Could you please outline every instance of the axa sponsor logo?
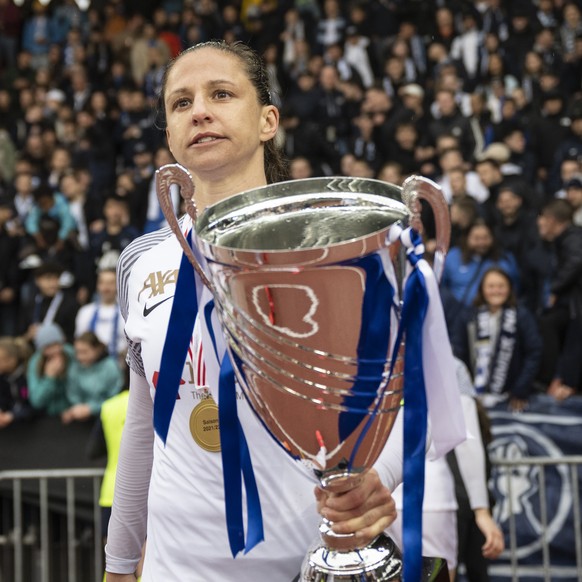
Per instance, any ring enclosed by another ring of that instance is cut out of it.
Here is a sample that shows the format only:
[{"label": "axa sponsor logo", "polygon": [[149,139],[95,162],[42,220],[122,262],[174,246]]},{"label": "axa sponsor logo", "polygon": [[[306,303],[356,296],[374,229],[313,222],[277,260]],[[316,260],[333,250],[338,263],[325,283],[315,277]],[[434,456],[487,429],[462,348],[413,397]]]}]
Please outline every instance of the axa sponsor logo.
[{"label": "axa sponsor logo", "polygon": [[138,295],[138,302],[141,298],[143,293],[147,293],[147,295],[143,310],[143,316],[146,317],[158,307],[173,297],[174,295],[163,297],[166,291],[166,287],[171,286],[175,286],[178,275],[178,269],[172,269],[173,270],[151,272],[145,279],[143,286]]}]

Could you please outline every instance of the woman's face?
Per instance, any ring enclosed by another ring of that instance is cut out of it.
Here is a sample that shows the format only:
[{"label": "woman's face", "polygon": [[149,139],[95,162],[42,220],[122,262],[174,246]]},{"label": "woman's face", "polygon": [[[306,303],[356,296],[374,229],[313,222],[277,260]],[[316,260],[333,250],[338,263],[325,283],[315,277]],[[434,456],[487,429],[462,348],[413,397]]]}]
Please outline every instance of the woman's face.
[{"label": "woman's face", "polygon": [[511,287],[506,277],[496,272],[489,272],[484,278],[482,284],[482,291],[485,301],[490,308],[499,308],[506,304],[511,294]]},{"label": "woman's face", "polygon": [[94,347],[84,341],[77,340],[74,345],[76,358],[81,366],[89,366],[97,361],[101,353],[100,347]]},{"label": "woman's face", "polygon": [[43,355],[46,359],[50,359],[54,357],[58,356],[63,353],[63,343],[54,343],[45,347],[42,351]]},{"label": "woman's face", "polygon": [[493,242],[493,239],[489,228],[483,225],[478,225],[472,228],[468,236],[467,243],[470,250],[476,254],[483,256],[490,250]]},{"label": "woman's face", "polygon": [[167,138],[170,149],[176,160],[202,179],[226,177],[263,167],[263,144],[274,137],[278,126],[278,110],[272,106],[262,106],[258,101],[256,89],[246,75],[243,63],[238,57],[207,47],[184,55],[174,65],[169,74],[166,86],[164,103],[167,121]]}]

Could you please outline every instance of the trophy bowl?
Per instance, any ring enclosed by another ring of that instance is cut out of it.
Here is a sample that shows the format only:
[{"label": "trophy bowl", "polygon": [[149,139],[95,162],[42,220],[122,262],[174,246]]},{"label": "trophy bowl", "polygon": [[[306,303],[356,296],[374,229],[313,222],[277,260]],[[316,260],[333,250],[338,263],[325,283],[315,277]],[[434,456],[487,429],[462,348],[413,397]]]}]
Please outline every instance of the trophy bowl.
[{"label": "trophy bowl", "polygon": [[[181,187],[188,211],[195,219],[195,253],[190,250],[190,260],[211,289],[237,380],[263,425],[289,455],[306,465],[325,490],[339,494],[355,487],[383,450],[401,405],[403,381],[401,352],[395,344],[399,311],[398,287],[404,270],[400,242],[390,242],[390,229],[396,224],[405,226],[418,218],[418,198],[426,198],[433,207],[437,224],[439,253],[447,252],[448,210],[438,188],[425,178],[411,177],[402,187],[371,179],[336,177],[288,181],[246,191],[210,206],[196,218],[189,190]],[[400,580],[402,564],[398,548],[383,534],[364,548],[358,546],[353,535],[335,535],[329,522],[322,520],[319,537],[304,560],[300,581]],[[163,210],[170,182],[185,181],[175,166],[158,169],[158,188]],[[173,227],[186,252],[190,249],[179,228]]]}]

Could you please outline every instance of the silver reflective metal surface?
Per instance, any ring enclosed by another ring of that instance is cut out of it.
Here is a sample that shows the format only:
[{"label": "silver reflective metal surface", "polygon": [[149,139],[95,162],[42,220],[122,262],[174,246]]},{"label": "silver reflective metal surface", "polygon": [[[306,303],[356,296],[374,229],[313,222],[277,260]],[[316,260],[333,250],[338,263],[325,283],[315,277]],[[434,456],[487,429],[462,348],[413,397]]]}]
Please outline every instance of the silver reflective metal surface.
[{"label": "silver reflective metal surface", "polygon": [[356,580],[360,582],[395,582],[401,580],[402,572],[402,558],[400,552],[392,540],[384,535],[380,535],[366,547],[360,550],[342,551],[331,550],[319,541],[312,546],[304,560],[300,580],[304,582],[352,582]]},{"label": "silver reflective metal surface", "polygon": [[311,179],[275,184],[230,198],[211,207],[197,220],[197,232],[201,239],[213,245],[242,250],[284,251],[313,248],[323,248],[369,235],[386,228],[396,221],[407,219],[409,212],[401,201],[398,187],[378,181],[355,179]]},{"label": "silver reflective metal surface", "polygon": [[[200,252],[206,264],[205,271],[240,386],[252,407],[275,439],[295,458],[301,461],[328,491],[340,493],[354,488],[379,456],[392,429],[402,398],[402,360],[399,356],[390,377],[391,347],[371,361],[360,349],[361,338],[367,334],[370,323],[363,309],[366,295],[375,292],[379,281],[365,265],[371,257],[382,272],[401,261],[400,244],[388,242],[391,225],[418,220],[418,198],[426,198],[434,205],[438,231],[442,233],[436,244],[445,252],[448,233],[448,209],[437,187],[425,178],[413,177],[401,187],[374,180],[341,177],[300,180],[270,185],[239,194],[210,206],[197,218],[192,201],[185,207],[196,221],[196,247],[188,256],[197,270],[201,270],[195,255]],[[401,567],[398,553],[384,535],[366,548],[358,549],[354,536],[336,536],[324,523],[320,529],[321,540],[312,548],[304,563],[302,581],[392,580]],[[177,236],[184,238],[174,216],[165,215]],[[388,299],[385,308],[396,322],[398,310]],[[348,432],[339,427],[348,415],[354,423]],[[359,392],[362,381],[372,383],[372,391]],[[169,180],[175,168],[166,168],[163,175]],[[167,199],[167,181],[159,188]],[[364,371],[372,364],[374,372]]]}]

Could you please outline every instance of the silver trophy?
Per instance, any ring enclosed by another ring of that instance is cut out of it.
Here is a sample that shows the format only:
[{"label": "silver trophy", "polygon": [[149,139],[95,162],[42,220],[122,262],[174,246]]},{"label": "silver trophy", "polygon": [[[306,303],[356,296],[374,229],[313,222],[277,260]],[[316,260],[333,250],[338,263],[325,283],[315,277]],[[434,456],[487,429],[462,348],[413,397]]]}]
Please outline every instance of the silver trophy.
[{"label": "silver trophy", "polygon": [[[448,208],[438,187],[423,177],[410,177],[402,187],[376,180],[344,177],[320,178],[283,182],[243,192],[209,207],[197,217],[193,199],[193,184],[187,171],[175,164],[162,167],[157,172],[158,194],[163,212],[197,272],[212,291],[237,378],[256,414],[279,443],[293,456],[311,468],[323,489],[340,494],[357,486],[365,471],[372,467],[386,443],[401,404],[403,383],[401,355],[392,363],[393,338],[379,328],[370,353],[362,353],[362,336],[369,333],[370,314],[366,315],[366,302],[371,303],[397,321],[398,308],[395,302],[377,305],[382,293],[375,288],[379,261],[385,271],[393,269],[396,280],[401,279],[403,263],[399,242],[389,243],[389,232],[393,224],[419,224],[419,198],[424,198],[432,205],[437,225],[437,260],[446,253],[450,229]],[[320,535],[305,557],[300,578],[304,582],[363,580],[378,581],[399,580],[403,571],[400,554],[394,543],[384,534],[362,549],[351,535],[336,535],[325,518],[320,525]],[[184,238],[173,211],[169,193],[171,184],[178,184],[188,213],[195,221],[195,245],[194,252]]]}]

